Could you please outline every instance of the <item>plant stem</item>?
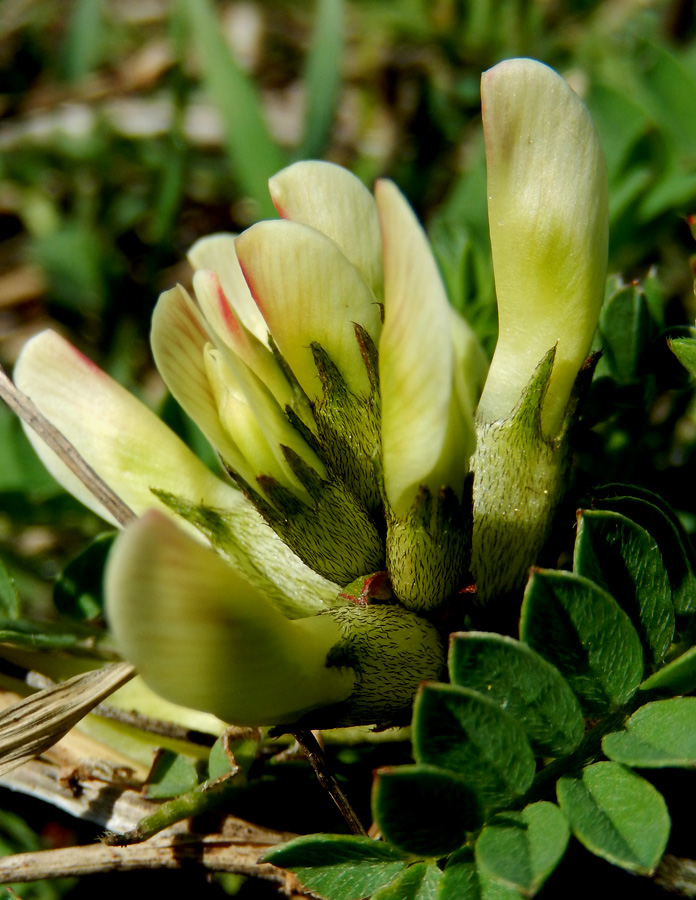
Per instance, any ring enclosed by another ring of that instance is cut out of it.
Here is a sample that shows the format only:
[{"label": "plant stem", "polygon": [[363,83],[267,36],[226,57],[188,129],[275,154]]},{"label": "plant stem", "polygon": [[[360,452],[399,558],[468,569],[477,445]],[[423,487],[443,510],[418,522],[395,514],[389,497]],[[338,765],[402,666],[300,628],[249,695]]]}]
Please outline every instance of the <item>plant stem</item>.
[{"label": "plant stem", "polygon": [[335,777],[328,769],[323,751],[313,733],[307,730],[293,732],[293,736],[304,750],[313,768],[320,785],[326,789],[334,801],[352,833],[363,836],[368,835],[339,785]]}]

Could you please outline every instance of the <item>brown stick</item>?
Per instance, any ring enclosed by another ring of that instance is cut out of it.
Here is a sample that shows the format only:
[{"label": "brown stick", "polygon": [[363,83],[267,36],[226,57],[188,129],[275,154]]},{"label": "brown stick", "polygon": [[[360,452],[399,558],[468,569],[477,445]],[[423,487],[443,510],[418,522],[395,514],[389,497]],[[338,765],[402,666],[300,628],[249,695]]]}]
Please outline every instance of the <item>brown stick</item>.
[{"label": "brown stick", "polygon": [[30,398],[18,389],[0,366],[0,398],[46,443],[104,507],[121,525],[125,525],[136,517],[134,513],[113,491],[84,459],[67,439],[38,409]]},{"label": "brown stick", "polygon": [[318,781],[322,787],[326,789],[338,808],[352,833],[366,837],[367,833],[339,785],[335,777],[329,770],[322,750],[313,733],[307,729],[301,731],[293,732],[293,736],[304,750],[313,768]]},{"label": "brown stick", "polygon": [[696,897],[696,860],[680,858],[666,853],[657,868],[654,877],[655,883],[669,892],[684,897]]},{"label": "brown stick", "polygon": [[261,878],[283,884],[286,878],[284,871],[269,864],[258,863],[259,856],[275,843],[244,843],[212,834],[201,839],[182,842],[171,838],[166,842],[149,841],[125,847],[117,847],[100,844],[24,853],[0,859],[0,884],[131,870],[164,868],[177,869],[192,861],[210,871],[228,872]]},{"label": "brown stick", "polygon": [[[262,878],[281,884],[286,894],[291,897],[295,882],[289,874],[271,865],[258,863],[258,858],[269,848],[297,836],[261,827],[229,815],[222,815],[215,819],[214,833],[205,835],[195,831],[195,820],[181,820],[146,842],[123,847],[93,845],[27,853],[0,858],[0,884],[59,877],[162,867],[176,868],[194,861],[209,871],[230,872]],[[122,768],[94,763],[94,770],[84,759],[85,748],[75,732],[71,732],[59,747],[48,751],[46,757],[56,757],[55,763],[40,758],[0,778],[1,785],[44,800],[73,815],[110,829],[125,830],[133,828],[139,820],[158,809],[159,803],[143,797],[139,779],[131,780]]]}]

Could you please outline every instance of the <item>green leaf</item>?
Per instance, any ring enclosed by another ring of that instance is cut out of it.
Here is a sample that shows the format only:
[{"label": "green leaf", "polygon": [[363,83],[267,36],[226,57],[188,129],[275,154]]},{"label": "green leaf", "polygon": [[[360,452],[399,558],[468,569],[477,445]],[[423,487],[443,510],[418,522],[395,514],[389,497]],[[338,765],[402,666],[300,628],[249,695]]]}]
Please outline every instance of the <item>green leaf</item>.
[{"label": "green leaf", "polygon": [[201,761],[184,755],[165,750],[158,756],[149,777],[146,792],[147,799],[167,799],[185,793],[194,789],[204,780]]},{"label": "green leaf", "polygon": [[484,808],[490,810],[503,807],[530,787],[535,771],[535,760],[521,723],[493,701],[472,690],[451,685],[426,685],[421,688],[414,705],[413,737],[414,754],[417,761],[449,770],[464,777]]},{"label": "green leaf", "polygon": [[372,895],[372,900],[435,900],[438,896],[438,886],[443,872],[433,863],[418,862],[403,870],[389,885],[383,887]]},{"label": "green leaf", "polygon": [[580,775],[565,775],[557,782],[557,792],[560,805],[567,817],[573,834],[591,852],[626,870],[644,875],[651,875],[662,856],[669,836],[670,822],[664,798],[652,785],[631,770],[616,762],[599,762],[585,768]]},{"label": "green leaf", "polygon": [[568,823],[563,813],[555,804],[543,801],[528,806],[520,812],[508,812],[497,815],[484,827],[476,843],[476,858],[480,871],[485,873],[492,879],[506,886],[520,891],[530,897],[536,893],[563,857],[570,834]]},{"label": "green leaf", "polygon": [[520,893],[499,883],[494,881],[477,869],[472,850],[467,847],[453,854],[448,861],[439,884],[438,900],[519,900]]},{"label": "green leaf", "polygon": [[13,580],[10,576],[1,560],[0,561],[0,618],[12,620],[18,619],[21,613],[21,601]]},{"label": "green leaf", "polygon": [[605,358],[614,379],[620,386],[638,383],[644,367],[643,363],[645,352],[653,338],[655,327],[645,295],[638,285],[630,284],[622,287],[606,300],[600,315],[599,327]]},{"label": "green leaf", "polygon": [[621,173],[610,186],[609,196],[610,226],[619,221],[629,208],[638,204],[650,188],[653,182],[653,174],[648,164],[637,165],[633,164],[626,171]]},{"label": "green leaf", "polygon": [[[31,500],[44,502],[48,497],[62,491],[36,455],[24,432],[19,418],[4,405],[0,403],[0,494],[15,492],[28,495]],[[2,497],[2,505],[5,513],[9,512],[6,498]]]},{"label": "green leaf", "polygon": [[690,540],[674,511],[658,495],[641,488],[617,484],[610,484],[596,490],[593,496],[593,507],[620,513],[635,522],[648,532],[657,543],[670,581],[674,607],[677,615],[685,615],[696,609],[696,554],[691,546]]},{"label": "green leaf", "polygon": [[92,222],[72,221],[65,220],[57,229],[36,235],[32,242],[32,255],[49,276],[51,293],[54,299],[66,308],[79,311],[83,315],[87,312],[97,315],[103,312],[107,295],[104,272],[106,268],[104,257],[104,247],[101,236]]},{"label": "green leaf", "polygon": [[406,852],[421,856],[445,856],[458,848],[466,841],[467,833],[480,827],[482,818],[480,805],[474,792],[463,777],[430,765],[406,765],[378,770],[373,789],[372,802],[374,816],[385,839]]},{"label": "green leaf", "polygon": [[556,667],[566,679],[577,696],[586,715],[600,715],[623,705],[634,693],[642,679],[643,661],[640,640],[628,617],[611,596],[587,579],[563,571],[535,570],[527,584],[521,612],[520,637]]},{"label": "green leaf", "polygon": [[292,871],[305,888],[319,894],[327,900],[359,900],[372,894],[380,888],[389,884],[406,868],[408,857],[387,843],[375,841],[367,837],[328,834],[303,836],[266,852],[260,860]]},{"label": "green leaf", "polygon": [[216,779],[228,775],[232,770],[232,763],[223,746],[224,734],[216,740],[211,749],[208,760],[208,779]]},{"label": "green leaf", "polygon": [[28,648],[32,650],[77,650],[88,653],[95,650],[95,646],[104,635],[103,630],[78,623],[62,622],[49,622],[30,619],[0,619],[0,642]]},{"label": "green leaf", "polygon": [[58,577],[54,585],[53,599],[57,610],[68,618],[80,621],[96,619],[102,615],[104,602],[103,593],[103,572],[107,557],[116,535],[112,532],[97,536],[84,550],[68,563]]},{"label": "green leaf", "polygon": [[670,767],[691,768],[696,767],[696,697],[680,697],[647,703],[636,711],[628,720],[623,731],[605,735],[602,744],[603,751],[611,759],[624,764],[642,768],[657,768]]},{"label": "green leaf", "polygon": [[480,873],[479,876],[479,881],[481,893],[481,900],[517,900],[521,895],[517,890],[511,889],[499,883]]},{"label": "green leaf", "polygon": [[[230,742],[230,747],[235,763],[239,768],[235,775],[236,780],[238,784],[242,783],[257,755],[260,737],[249,737],[236,740]],[[208,778],[214,780],[230,773],[231,769],[231,761],[223,745],[225,734],[223,733],[215,742],[210,751],[208,762]]]},{"label": "green leaf", "polygon": [[674,635],[675,619],[669,578],[657,544],[647,531],[623,515],[607,511],[583,511],[578,518],[578,527],[574,553],[574,570],[577,574],[589,578],[613,596],[628,615],[642,639],[643,646],[649,657],[657,664],[664,658]]},{"label": "green leaf", "polygon": [[225,131],[227,149],[242,190],[257,203],[261,217],[275,217],[275,210],[270,199],[267,186],[268,179],[285,165],[284,156],[271,137],[264,119],[260,102],[252,82],[236,63],[226,42],[215,8],[209,0],[177,0],[186,37],[194,45],[204,84],[220,113]]},{"label": "green leaf", "polygon": [[481,900],[481,891],[479,883],[478,873],[472,850],[468,847],[462,849],[451,856],[446,864],[439,886],[438,900]]},{"label": "green leaf", "polygon": [[[623,91],[618,90],[610,85],[593,80],[586,101],[598,130],[607,161],[607,165],[610,183],[622,173],[632,149],[640,138],[651,125],[644,109]],[[621,128],[616,127],[616,122],[621,122]]]},{"label": "green leaf", "polygon": [[670,147],[659,173],[659,179],[653,188],[644,193],[639,211],[639,217],[644,221],[649,221],[666,212],[676,212],[675,208],[681,207],[684,212],[690,205],[690,198],[696,197],[696,175],[692,172],[684,171],[682,163]]},{"label": "green leaf", "polygon": [[568,684],[556,668],[528,646],[511,638],[491,633],[468,632],[451,636],[449,659],[450,679],[455,684],[472,689],[493,700],[523,723],[532,748],[540,755],[559,756],[572,752],[580,742],[584,731],[584,722],[579,703]]},{"label": "green leaf", "polygon": [[640,691],[667,690],[674,694],[688,693],[696,688],[696,647],[692,647],[653,674],[640,685]]},{"label": "green leaf", "polygon": [[679,337],[667,339],[668,345],[679,361],[688,371],[692,378],[696,378],[696,337]]},{"label": "green leaf", "polygon": [[314,30],[304,76],[306,107],[304,140],[300,157],[308,159],[321,157],[327,144],[340,92],[343,33],[343,0],[317,0]]},{"label": "green leaf", "polygon": [[646,41],[641,49],[643,74],[642,83],[642,96],[660,127],[666,131],[670,140],[685,154],[687,159],[691,159],[696,141],[696,123],[693,119],[693,110],[696,105],[696,83],[689,72],[667,47],[656,41]]},{"label": "green leaf", "polygon": [[[6,856],[45,849],[45,838],[40,837],[21,816],[6,810],[0,810],[0,856]],[[3,900],[14,900],[18,897],[24,900],[61,900],[76,883],[74,878],[55,879],[44,881],[24,883],[5,884]]]}]

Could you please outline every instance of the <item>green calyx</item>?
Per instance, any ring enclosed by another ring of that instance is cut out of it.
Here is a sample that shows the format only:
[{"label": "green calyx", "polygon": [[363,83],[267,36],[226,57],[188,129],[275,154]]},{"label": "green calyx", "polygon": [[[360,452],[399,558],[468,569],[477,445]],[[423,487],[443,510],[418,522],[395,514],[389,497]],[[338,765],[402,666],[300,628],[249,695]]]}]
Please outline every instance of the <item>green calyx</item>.
[{"label": "green calyx", "polygon": [[369,394],[358,396],[350,390],[339,370],[329,356],[317,342],[311,345],[315,362],[323,388],[323,398],[316,406],[314,411],[322,457],[331,475],[345,483],[368,511],[375,512],[380,506],[380,487],[376,466],[381,450],[380,429],[380,403],[376,347],[365,330],[356,325],[355,332],[371,386]]},{"label": "green calyx", "polygon": [[554,513],[562,497],[570,455],[567,434],[577,403],[577,389],[568,404],[561,429],[554,439],[546,440],[541,427],[542,409],[554,365],[556,348],[552,347],[542,359],[510,418],[478,425],[476,450],[471,463],[474,476],[473,496],[472,573],[476,583],[478,602],[486,602],[496,596],[520,587],[530,566],[536,562],[536,556],[546,539]]},{"label": "green calyx", "polygon": [[248,503],[241,509],[220,509],[192,502],[164,491],[153,490],[153,494],[175,513],[205,536],[224,558],[252,584],[261,589],[276,608],[290,619],[307,617],[342,601],[337,598],[337,585],[301,563],[297,557]]},{"label": "green calyx", "polygon": [[[384,568],[384,544],[380,526],[380,481],[377,464],[380,451],[377,351],[368,333],[356,323],[354,333],[371,387],[365,395],[358,396],[350,390],[341,372],[319,343],[312,343],[311,347],[322,390],[322,398],[311,405],[312,422],[308,425],[305,407],[287,404],[284,410],[287,422],[303,440],[298,446],[307,447],[322,465],[319,473],[308,456],[284,444],[278,447],[289,477],[284,480],[262,471],[253,481],[227,464],[228,472],[268,524],[300,560],[322,577],[338,584],[345,584],[366,573]],[[274,357],[299,396],[301,391],[279,349],[273,345]]]},{"label": "green calyx", "polygon": [[243,485],[244,490],[264,518],[282,540],[305,564],[323,577],[338,584],[348,583],[363,573],[378,570],[385,564],[383,542],[372,519],[355,497],[342,482],[323,480],[285,447],[286,455],[295,472],[303,472],[303,483],[312,497],[312,505],[307,505],[290,490],[269,477],[260,476],[257,480],[261,491],[257,491],[249,485]]},{"label": "green calyx", "polygon": [[439,608],[463,582],[468,571],[471,533],[471,501],[470,490],[465,489],[463,502],[459,501],[451,488],[442,488],[435,496],[426,486],[421,486],[407,514],[400,518],[390,511],[387,517],[387,539],[386,543],[387,565],[395,595],[406,608],[415,612],[425,613]]},{"label": "green calyx", "polygon": [[399,606],[378,604],[343,606],[321,612],[320,617],[330,617],[338,626],[342,638],[331,650],[327,658],[327,668],[352,669],[356,679],[352,694],[344,701],[308,715],[306,724],[313,728],[328,728],[362,724],[397,725],[405,724],[410,718],[412,702],[419,684],[425,680],[438,680],[443,676],[446,660],[446,646],[437,628],[425,619]]}]

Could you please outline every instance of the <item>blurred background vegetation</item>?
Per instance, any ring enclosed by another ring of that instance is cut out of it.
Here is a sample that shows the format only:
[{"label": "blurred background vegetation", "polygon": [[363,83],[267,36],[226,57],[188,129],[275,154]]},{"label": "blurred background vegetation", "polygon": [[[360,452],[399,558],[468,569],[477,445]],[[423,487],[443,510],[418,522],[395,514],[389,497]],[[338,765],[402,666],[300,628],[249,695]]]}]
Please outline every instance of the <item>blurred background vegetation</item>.
[{"label": "blurred background vegetation", "polygon": [[[577,438],[578,454],[569,509],[594,482],[631,481],[656,491],[676,506],[689,530],[696,529],[696,488],[691,467],[696,447],[696,410],[688,380],[667,349],[665,335],[682,333],[695,319],[689,216],[696,211],[696,15],[692,0],[99,0],[3,0],[0,4],[0,363],[9,370],[25,340],[46,327],[56,328],[161,414],[212,463],[201,436],[169,403],[147,347],[150,317],[159,292],[191,277],[184,253],[198,237],[218,230],[237,231],[273,212],[265,186],[270,174],[299,158],[324,158],[347,166],[370,185],[376,177],[389,176],[404,190],[430,233],[452,301],[474,325],[489,352],[495,345],[496,317],[488,240],[479,83],[481,72],[507,56],[533,56],[562,72],[586,101],[594,116],[607,154],[611,201],[610,269],[624,280],[611,282],[599,342],[606,350]],[[33,615],[50,615],[52,580],[101,525],[61,491],[34,459],[15,418],[0,407],[0,557],[16,581],[25,606]],[[2,821],[8,849],[36,840],[12,820]]]}]

